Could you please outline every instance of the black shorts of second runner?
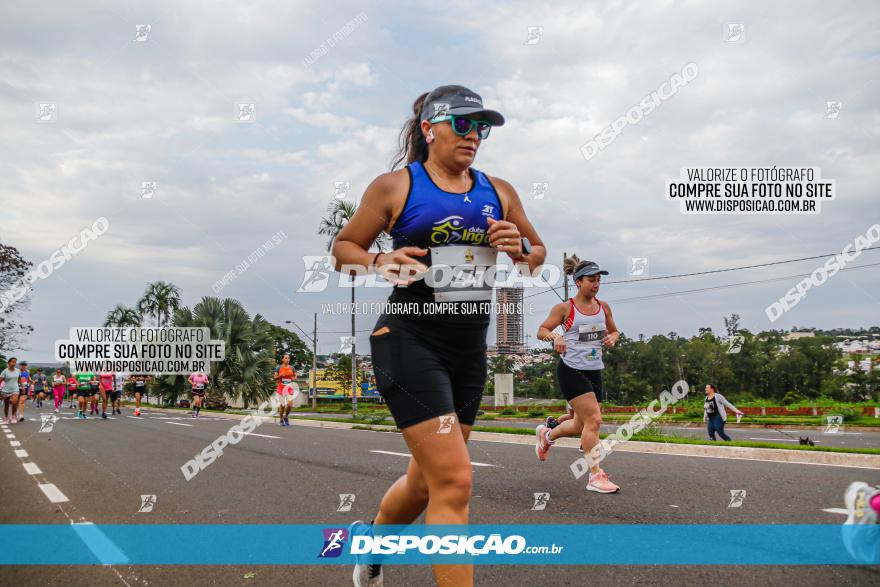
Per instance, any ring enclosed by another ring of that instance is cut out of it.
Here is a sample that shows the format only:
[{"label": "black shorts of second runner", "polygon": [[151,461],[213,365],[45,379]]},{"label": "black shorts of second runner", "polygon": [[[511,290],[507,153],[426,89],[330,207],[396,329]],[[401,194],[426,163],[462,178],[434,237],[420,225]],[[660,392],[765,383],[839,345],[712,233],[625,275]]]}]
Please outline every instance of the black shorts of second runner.
[{"label": "black shorts of second runner", "polygon": [[110,391],[109,393],[108,391],[108,396],[111,402],[116,402],[119,397],[119,392],[117,391]]},{"label": "black shorts of second runner", "polygon": [[205,395],[205,391],[203,390],[192,389],[191,392],[192,396],[197,397],[202,397]]},{"label": "black shorts of second runner", "polygon": [[575,369],[569,366],[560,358],[557,367],[556,372],[561,391],[566,400],[569,401],[583,394],[592,392],[595,393],[597,401],[601,402],[605,400],[602,382],[602,370],[581,370]]},{"label": "black shorts of second runner", "polygon": [[475,421],[485,387],[487,373],[486,344],[487,327],[439,328],[418,324],[413,321],[382,315],[373,329],[373,333],[387,326],[390,332],[370,336],[373,365],[378,390],[386,402],[397,425],[401,429],[444,415],[456,414],[460,424],[472,426]]},{"label": "black shorts of second runner", "polygon": [[75,392],[77,397],[83,397],[87,398],[91,397],[91,392],[89,389],[81,388],[82,389],[77,389]]}]

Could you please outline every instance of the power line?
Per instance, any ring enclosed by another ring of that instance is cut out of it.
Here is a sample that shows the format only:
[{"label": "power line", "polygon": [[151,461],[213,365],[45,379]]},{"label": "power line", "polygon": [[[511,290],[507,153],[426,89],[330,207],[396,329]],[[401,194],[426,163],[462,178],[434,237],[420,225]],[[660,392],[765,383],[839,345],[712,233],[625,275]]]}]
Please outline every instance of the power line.
[{"label": "power line", "polygon": [[[780,281],[809,276],[811,273],[771,278],[746,282],[742,282],[681,291],[673,292],[669,292],[616,300],[609,300],[609,302],[622,303],[667,297],[708,291],[750,285]],[[859,269],[877,266],[880,266],[880,262],[853,267],[849,267],[841,268],[840,271]]]},{"label": "power line", "polygon": [[[829,253],[829,254],[806,257],[751,265],[689,273],[638,279],[611,281],[604,281],[603,285],[652,281],[702,275],[757,268],[823,258],[834,256],[839,253]],[[524,299],[544,294],[549,292],[547,290],[524,296]],[[866,247],[860,251],[878,250],[880,247]]]}]

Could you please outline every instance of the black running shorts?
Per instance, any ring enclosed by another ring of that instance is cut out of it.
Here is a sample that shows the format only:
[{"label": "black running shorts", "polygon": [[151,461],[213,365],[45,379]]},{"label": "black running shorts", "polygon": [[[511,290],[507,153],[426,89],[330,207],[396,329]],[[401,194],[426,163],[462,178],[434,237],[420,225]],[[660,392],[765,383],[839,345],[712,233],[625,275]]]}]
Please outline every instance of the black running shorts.
[{"label": "black running shorts", "polygon": [[581,370],[575,369],[569,366],[560,358],[557,367],[556,372],[561,391],[566,400],[570,401],[575,398],[586,393],[595,393],[597,401],[601,402],[605,400],[602,384],[602,370]]},{"label": "black running shorts", "polygon": [[386,402],[397,425],[401,429],[444,415],[457,414],[460,425],[473,425],[479,408],[487,377],[486,336],[488,326],[471,326],[460,328],[439,327],[420,324],[415,321],[381,315],[372,332],[388,327],[390,332],[370,336],[373,365],[378,390]]}]

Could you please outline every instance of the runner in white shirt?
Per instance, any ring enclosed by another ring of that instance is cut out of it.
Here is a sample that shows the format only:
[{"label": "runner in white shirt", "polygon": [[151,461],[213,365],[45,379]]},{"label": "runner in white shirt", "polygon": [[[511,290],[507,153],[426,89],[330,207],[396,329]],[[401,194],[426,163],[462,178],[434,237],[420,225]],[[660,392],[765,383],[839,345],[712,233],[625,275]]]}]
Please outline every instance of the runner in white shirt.
[{"label": "runner in white shirt", "polygon": [[[564,273],[572,274],[577,290],[576,295],[566,302],[555,305],[538,331],[538,339],[553,342],[554,350],[561,355],[557,368],[557,377],[562,393],[574,410],[574,417],[549,430],[543,423],[536,428],[536,455],[544,462],[555,438],[567,436],[581,436],[581,449],[587,453],[598,444],[601,421],[600,403],[604,398],[602,383],[602,345],[613,346],[620,337],[609,305],[596,297],[601,283],[601,275],[608,275],[595,262],[581,261],[574,255],[564,262]],[[591,471],[586,490],[602,493],[618,492],[620,487],[611,482],[598,463],[591,463]],[[561,326],[564,334],[552,331]]]}]

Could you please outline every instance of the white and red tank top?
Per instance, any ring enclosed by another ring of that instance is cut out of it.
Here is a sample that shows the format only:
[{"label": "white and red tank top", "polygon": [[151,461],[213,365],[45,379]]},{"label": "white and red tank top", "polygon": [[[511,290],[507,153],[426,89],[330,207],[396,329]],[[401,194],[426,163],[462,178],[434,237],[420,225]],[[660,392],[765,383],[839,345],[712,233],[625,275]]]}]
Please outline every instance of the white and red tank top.
[{"label": "white and red tank top", "polygon": [[584,314],[575,305],[573,298],[569,299],[569,314],[563,324],[563,338],[566,345],[566,352],[562,359],[566,365],[574,369],[583,370],[599,370],[604,368],[602,357],[602,341],[606,334],[606,316],[602,305],[597,298],[596,300],[599,305],[598,311],[592,314]]}]

